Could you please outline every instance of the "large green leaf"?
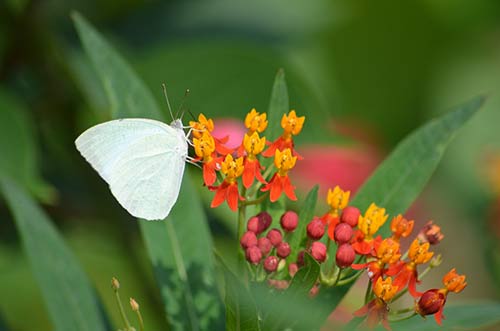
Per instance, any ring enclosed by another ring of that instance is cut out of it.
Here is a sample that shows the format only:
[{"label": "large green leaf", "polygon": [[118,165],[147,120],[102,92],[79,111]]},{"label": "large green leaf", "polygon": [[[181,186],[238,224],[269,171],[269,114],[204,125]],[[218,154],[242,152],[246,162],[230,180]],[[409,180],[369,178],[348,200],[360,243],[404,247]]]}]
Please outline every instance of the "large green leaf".
[{"label": "large green leaf", "polygon": [[6,177],[3,177],[0,182],[0,188],[14,217],[15,223],[21,236],[24,247],[31,264],[33,272],[40,287],[50,316],[56,331],[72,330],[79,331],[102,331],[106,330],[103,318],[98,308],[99,304],[95,297],[95,293],[86,275],[65,243],[51,222],[43,212],[22,188]]},{"label": "large green leaf", "polygon": [[280,69],[277,73],[275,79],[272,90],[268,112],[268,127],[266,131],[266,137],[271,141],[277,139],[281,133],[281,119],[284,113],[288,113],[289,109],[289,100],[288,91],[286,83],[284,70]]},{"label": "large green leaf", "polygon": [[[221,308],[216,290],[212,250],[212,241],[200,200],[186,172],[178,201],[167,220],[156,222],[140,221],[141,231],[149,253],[160,289],[171,328],[177,330],[219,329]],[[87,53],[93,62],[106,90],[107,96],[112,107],[113,118],[138,116],[148,118],[161,118],[161,114],[152,96],[143,83],[125,62],[98,33],[95,29],[78,14],[73,14],[74,21]]]},{"label": "large green leaf", "polygon": [[[445,114],[429,122],[412,133],[401,142],[383,162],[361,188],[353,199],[352,204],[364,211],[372,201],[380,206],[385,207],[390,215],[395,215],[405,212],[410,206],[420,193],[436,168],[443,155],[446,148],[459,129],[481,106],[485,100],[484,96],[479,96],[460,106],[455,110]],[[380,232],[387,235],[389,222],[388,221]]]}]

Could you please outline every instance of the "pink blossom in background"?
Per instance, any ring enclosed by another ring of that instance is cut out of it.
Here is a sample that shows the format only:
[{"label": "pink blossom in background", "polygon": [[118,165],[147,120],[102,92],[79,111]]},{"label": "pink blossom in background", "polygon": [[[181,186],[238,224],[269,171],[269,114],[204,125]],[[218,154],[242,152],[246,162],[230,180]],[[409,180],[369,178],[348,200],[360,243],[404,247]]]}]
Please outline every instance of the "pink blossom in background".
[{"label": "pink blossom in background", "polygon": [[240,146],[244,136],[246,129],[240,120],[233,119],[229,118],[219,118],[214,120],[214,123],[216,123],[215,127],[212,133],[213,136],[220,139],[224,138],[229,135],[229,140],[225,144],[225,146],[231,149],[234,149]]}]

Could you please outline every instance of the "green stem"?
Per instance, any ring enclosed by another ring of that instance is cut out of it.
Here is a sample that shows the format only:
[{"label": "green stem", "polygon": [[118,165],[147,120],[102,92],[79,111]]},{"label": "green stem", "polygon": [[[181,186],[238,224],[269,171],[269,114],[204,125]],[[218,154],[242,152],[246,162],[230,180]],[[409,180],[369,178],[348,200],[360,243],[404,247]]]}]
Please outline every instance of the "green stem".
[{"label": "green stem", "polygon": [[391,315],[395,316],[398,315],[405,314],[409,312],[413,312],[415,308],[413,307],[408,307],[408,308],[396,310],[396,311],[391,312]]},{"label": "green stem", "polygon": [[136,313],[139,321],[140,331],[144,331],[144,325],[142,316],[139,310],[136,310]]},{"label": "green stem", "polygon": [[360,270],[357,270],[353,275],[343,279],[339,280],[336,285],[339,286],[345,285],[353,281],[354,281],[363,273],[364,269]]},{"label": "green stem", "polygon": [[261,203],[262,202],[268,197],[269,193],[267,192],[265,193],[256,199],[252,200],[248,200],[240,201],[239,205],[242,206],[256,205]]},{"label": "green stem", "polygon": [[413,312],[413,313],[407,316],[401,318],[393,319],[389,319],[390,322],[398,322],[403,321],[409,319],[413,317],[418,314],[415,312]]},{"label": "green stem", "polygon": [[[238,207],[238,224],[237,235],[238,233],[237,242],[237,247],[238,263],[240,270],[244,270],[245,259],[245,255],[244,252],[240,246],[240,240],[243,235],[245,231],[246,211],[246,205],[244,205],[241,201]],[[246,190],[244,187],[242,190],[242,196],[245,196]]]},{"label": "green stem", "polygon": [[119,309],[120,314],[123,322],[127,331],[131,330],[131,326],[125,314],[125,312],[122,304],[120,299],[118,290],[114,290],[115,294],[115,296]]},{"label": "green stem", "polygon": [[371,295],[372,283],[370,279],[368,282],[367,288],[365,294],[365,304],[367,304],[370,300]]}]

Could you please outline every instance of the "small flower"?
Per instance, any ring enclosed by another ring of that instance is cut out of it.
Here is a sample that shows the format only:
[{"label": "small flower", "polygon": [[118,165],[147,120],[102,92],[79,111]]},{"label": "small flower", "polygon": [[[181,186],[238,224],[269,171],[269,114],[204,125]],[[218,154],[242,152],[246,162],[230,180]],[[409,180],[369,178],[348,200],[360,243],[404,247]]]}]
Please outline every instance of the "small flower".
[{"label": "small flower", "polygon": [[433,225],[433,221],[428,221],[419,233],[418,235],[418,239],[422,242],[427,242],[431,244],[431,245],[435,245],[442,241],[444,237],[439,226],[434,224]]},{"label": "small flower", "polygon": [[401,215],[398,215],[392,219],[390,227],[393,234],[393,239],[398,241],[401,237],[405,238],[409,236],[413,230],[414,222],[413,220],[409,221]]},{"label": "small flower", "polygon": [[385,212],[385,208],[378,207],[373,202],[366,211],[364,215],[359,217],[358,224],[358,228],[359,232],[356,232],[354,238],[353,247],[358,254],[366,255],[371,253],[374,246],[374,242],[373,236],[385,222],[389,216]]},{"label": "small flower", "polygon": [[358,208],[352,206],[348,206],[343,209],[340,219],[340,222],[349,224],[353,228],[357,226],[360,214],[360,212]]},{"label": "small flower", "polygon": [[262,237],[258,239],[258,241],[257,245],[261,251],[264,257],[265,256],[271,251],[271,250],[273,246],[272,245],[271,241],[266,237]]},{"label": "small flower", "polygon": [[289,232],[293,232],[296,228],[298,224],[299,219],[297,214],[293,211],[287,211],[281,216],[280,220],[280,224],[284,231]]},{"label": "small flower", "polygon": [[307,226],[307,236],[313,240],[318,240],[322,238],[325,232],[325,226],[322,221],[318,218],[314,218]]},{"label": "small flower", "polygon": [[112,276],[111,285],[112,289],[115,291],[116,291],[120,288],[120,284],[117,278],[113,277]]},{"label": "small flower", "polygon": [[279,259],[275,256],[268,256],[264,261],[264,268],[266,272],[271,273],[277,270],[279,262]]},{"label": "small flower", "polygon": [[338,246],[336,254],[336,263],[340,268],[344,268],[348,267],[352,265],[355,259],[356,255],[355,251],[349,243],[345,243]]},{"label": "small flower", "polygon": [[247,189],[252,185],[255,178],[262,183],[267,184],[261,174],[262,167],[259,161],[256,156],[261,153],[265,145],[266,140],[265,137],[260,138],[257,132],[253,132],[251,135],[245,134],[243,142],[243,145],[247,155],[244,162],[243,180],[243,184]]},{"label": "small flower", "polygon": [[446,289],[451,292],[458,293],[462,291],[467,285],[465,281],[465,275],[458,275],[455,268],[454,268],[448,272],[443,278],[443,283]]},{"label": "small flower", "polygon": [[384,280],[381,279],[383,278],[379,278],[375,284],[373,288],[373,291],[376,296],[381,299],[385,302],[390,302],[397,292],[398,288],[393,284],[392,279],[391,277],[388,277]]},{"label": "small flower", "polygon": [[335,186],[333,190],[329,189],[328,191],[327,198],[327,202],[331,209],[337,211],[344,209],[347,205],[349,201],[350,193],[350,191],[343,191],[339,186]]},{"label": "small flower", "polygon": [[291,110],[288,115],[284,114],[281,121],[281,125],[283,129],[283,133],[277,140],[272,143],[266,151],[261,154],[266,157],[270,157],[274,155],[276,150],[282,151],[288,148],[291,150],[292,154],[300,159],[302,159],[294,149],[294,144],[292,136],[299,134],[302,129],[305,120],[305,116],[297,117],[295,110]]},{"label": "small flower", "polygon": [[214,123],[212,119],[207,119],[205,115],[201,113],[200,113],[198,117],[198,121],[190,121],[189,124],[192,129],[192,133],[193,137],[197,138],[201,138],[202,134],[205,132],[211,133],[214,129]]},{"label": "small flower", "polygon": [[243,158],[239,158],[234,160],[231,154],[228,154],[224,160],[221,165],[221,172],[225,175],[225,179],[221,185],[214,187],[209,187],[209,189],[216,192],[211,204],[211,207],[214,208],[227,201],[229,207],[234,211],[236,211],[238,207],[238,200],[244,200],[243,196],[239,196],[238,187],[236,180],[242,174],[243,170]]},{"label": "small flower", "polygon": [[132,310],[134,311],[138,311],[139,309],[139,305],[134,298],[130,298],[130,305]]},{"label": "small flower", "polygon": [[271,179],[269,183],[261,190],[264,191],[270,191],[270,201],[275,202],[280,196],[283,191],[284,191],[288,198],[292,200],[298,200],[294,192],[295,188],[292,184],[288,176],[288,171],[292,169],[295,165],[297,158],[296,156],[292,156],[291,150],[287,148],[282,152],[276,149],[274,163],[278,170]]},{"label": "small flower", "polygon": [[198,160],[201,160],[203,163],[203,177],[205,185],[209,186],[214,184],[217,178],[216,171],[220,170],[220,163],[222,160],[222,158],[217,156],[215,152],[215,139],[206,131],[201,134],[199,138],[194,138],[193,140],[194,150]]},{"label": "small flower", "polygon": [[327,251],[326,246],[323,242],[315,241],[317,242],[313,242],[310,249],[311,255],[314,259],[320,263],[324,262],[325,261],[327,256]]},{"label": "small flower", "polygon": [[266,128],[268,124],[266,112],[261,114],[257,112],[255,108],[254,108],[246,115],[244,123],[245,123],[245,127],[249,130],[249,134],[256,132],[262,133]]},{"label": "small flower", "polygon": [[[356,270],[366,268],[368,275],[373,282],[376,283],[380,277],[381,277],[385,274],[389,274],[386,268],[386,265],[392,265],[396,264],[399,260],[401,256],[400,251],[400,247],[399,243],[391,238],[387,238],[378,243],[376,243],[375,248],[375,254],[376,260],[366,263],[353,265],[352,268]],[[399,285],[395,283],[399,288]]]}]

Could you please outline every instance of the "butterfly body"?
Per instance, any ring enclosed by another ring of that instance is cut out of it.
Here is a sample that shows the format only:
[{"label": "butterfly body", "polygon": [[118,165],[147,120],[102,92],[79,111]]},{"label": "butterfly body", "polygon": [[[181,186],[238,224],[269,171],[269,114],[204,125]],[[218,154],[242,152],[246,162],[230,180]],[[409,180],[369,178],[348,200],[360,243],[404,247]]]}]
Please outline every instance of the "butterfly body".
[{"label": "butterfly body", "polygon": [[102,123],[88,129],[77,138],[75,143],[78,150],[99,174],[109,185],[112,193],[118,201],[131,215],[148,220],[160,220],[166,218],[177,199],[179,193],[188,152],[188,142],[180,119],[174,120],[170,126],[164,123],[150,119],[128,118]]}]

